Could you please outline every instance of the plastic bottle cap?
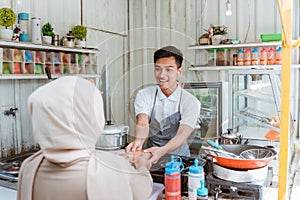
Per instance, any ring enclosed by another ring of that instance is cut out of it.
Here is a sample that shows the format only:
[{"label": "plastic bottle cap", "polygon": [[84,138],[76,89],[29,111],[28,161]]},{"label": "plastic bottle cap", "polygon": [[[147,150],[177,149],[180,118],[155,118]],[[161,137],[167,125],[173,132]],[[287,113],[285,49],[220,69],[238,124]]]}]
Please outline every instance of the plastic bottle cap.
[{"label": "plastic bottle cap", "polygon": [[175,160],[175,156],[172,155],[171,157],[171,161],[166,163],[165,172],[166,174],[170,175],[176,173],[180,173],[181,171],[180,167],[182,163],[181,159],[180,162],[176,161]]},{"label": "plastic bottle cap", "polygon": [[266,49],[264,48],[262,48],[261,52],[266,52]]},{"label": "plastic bottle cap", "polygon": [[258,53],[259,52],[255,47],[252,51],[252,53]]},{"label": "plastic bottle cap", "polygon": [[237,53],[238,54],[243,54],[244,53],[242,49],[239,49]]},{"label": "plastic bottle cap", "polygon": [[194,161],[194,165],[190,166],[189,168],[189,172],[195,174],[199,174],[203,173],[203,167],[202,166],[198,166],[198,159],[195,159]]},{"label": "plastic bottle cap", "polygon": [[243,52],[246,53],[250,53],[251,52],[250,48],[248,48]]},{"label": "plastic bottle cap", "polygon": [[198,188],[197,191],[197,195],[200,196],[207,196],[208,194],[208,188],[204,187],[205,188]]},{"label": "plastic bottle cap", "polygon": [[166,168],[165,170],[165,174],[171,175],[175,173],[180,173],[180,170],[177,168]]},{"label": "plastic bottle cap", "polygon": [[277,52],[281,52],[282,50],[281,46],[280,48],[279,46],[276,50]]},{"label": "plastic bottle cap", "polygon": [[272,47],[267,51],[270,52],[275,52],[275,51]]}]

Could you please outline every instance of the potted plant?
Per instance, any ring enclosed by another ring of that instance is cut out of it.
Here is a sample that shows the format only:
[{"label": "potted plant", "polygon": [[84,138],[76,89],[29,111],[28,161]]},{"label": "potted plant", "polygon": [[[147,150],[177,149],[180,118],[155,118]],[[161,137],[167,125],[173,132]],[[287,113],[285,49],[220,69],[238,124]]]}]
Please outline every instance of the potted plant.
[{"label": "potted plant", "polygon": [[0,11],[0,25],[5,27],[5,29],[0,29],[0,38],[4,39],[11,40],[13,35],[13,31],[12,29],[8,29],[8,27],[12,26],[15,22],[16,20],[16,16],[13,10],[9,8],[1,8]]},{"label": "potted plant", "polygon": [[52,42],[52,37],[56,34],[54,34],[52,25],[48,22],[42,26],[42,27],[43,43],[46,44],[51,44]]},{"label": "potted plant", "polygon": [[76,45],[74,46],[79,47],[86,47],[86,41],[85,41],[87,34],[87,28],[85,26],[79,25],[75,25],[77,26],[74,26],[72,30],[73,34],[76,39],[76,43],[75,43]]}]

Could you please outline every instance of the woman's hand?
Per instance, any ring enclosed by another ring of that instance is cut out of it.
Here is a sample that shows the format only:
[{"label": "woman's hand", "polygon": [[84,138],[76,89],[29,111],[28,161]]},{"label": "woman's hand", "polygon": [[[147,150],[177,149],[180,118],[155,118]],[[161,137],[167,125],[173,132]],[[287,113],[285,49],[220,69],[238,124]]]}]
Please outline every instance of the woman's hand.
[{"label": "woman's hand", "polygon": [[141,139],[137,138],[136,139],[125,147],[127,153],[128,152],[141,151],[144,143],[145,139]]}]

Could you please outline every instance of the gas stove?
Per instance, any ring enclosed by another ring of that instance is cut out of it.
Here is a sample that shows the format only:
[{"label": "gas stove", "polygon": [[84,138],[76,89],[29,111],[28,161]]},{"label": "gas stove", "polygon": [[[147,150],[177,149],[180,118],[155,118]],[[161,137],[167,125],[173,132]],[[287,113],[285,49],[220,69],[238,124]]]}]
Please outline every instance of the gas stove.
[{"label": "gas stove", "polygon": [[25,159],[33,154],[33,152],[29,152],[31,153],[26,153],[19,155],[14,156],[9,158],[3,159],[0,160],[0,180],[2,180],[12,182],[17,182],[18,180],[19,171],[22,163]]},{"label": "gas stove", "polygon": [[[264,188],[269,186],[272,184],[273,172],[273,168],[268,166],[264,169],[260,168],[261,169],[256,169],[258,173],[263,172],[267,173],[263,177],[258,179],[257,177],[253,178],[251,174],[256,172],[254,171],[250,173],[248,182],[246,179],[241,181],[237,179],[237,181],[232,181],[233,178],[229,178],[227,180],[223,178],[217,177],[219,174],[215,172],[209,172],[206,176],[206,186],[209,190],[209,195],[215,196],[215,199],[218,199],[218,196],[223,197],[236,198],[240,199],[263,200],[263,192]],[[247,176],[247,171],[240,170],[236,170],[237,173],[242,173],[244,177]],[[231,172],[230,171],[234,169],[228,169],[228,177],[229,177]]]},{"label": "gas stove", "polygon": [[[206,160],[200,157],[190,157],[180,156],[182,160],[184,167],[183,171],[181,173],[181,192],[182,196],[188,196],[188,175],[189,167],[193,165],[194,163],[195,158],[197,158],[199,162],[198,163],[199,166],[204,166],[205,168]],[[167,162],[170,162],[170,158],[171,154],[167,154],[160,158],[160,160],[155,164],[153,164],[150,170],[150,173],[152,177],[154,182],[164,184],[164,180],[165,166]]]}]

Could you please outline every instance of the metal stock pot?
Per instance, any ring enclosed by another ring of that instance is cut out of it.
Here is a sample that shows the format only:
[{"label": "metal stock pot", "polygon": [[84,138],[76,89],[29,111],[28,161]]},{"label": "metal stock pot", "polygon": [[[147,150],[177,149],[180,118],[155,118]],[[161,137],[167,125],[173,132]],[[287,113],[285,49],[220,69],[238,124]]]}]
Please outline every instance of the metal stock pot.
[{"label": "metal stock pot", "polygon": [[128,126],[120,125],[115,125],[108,122],[105,126],[103,133],[101,133],[97,141],[96,145],[96,149],[105,150],[112,150],[124,148],[127,144],[127,136],[129,129],[129,127]]}]

